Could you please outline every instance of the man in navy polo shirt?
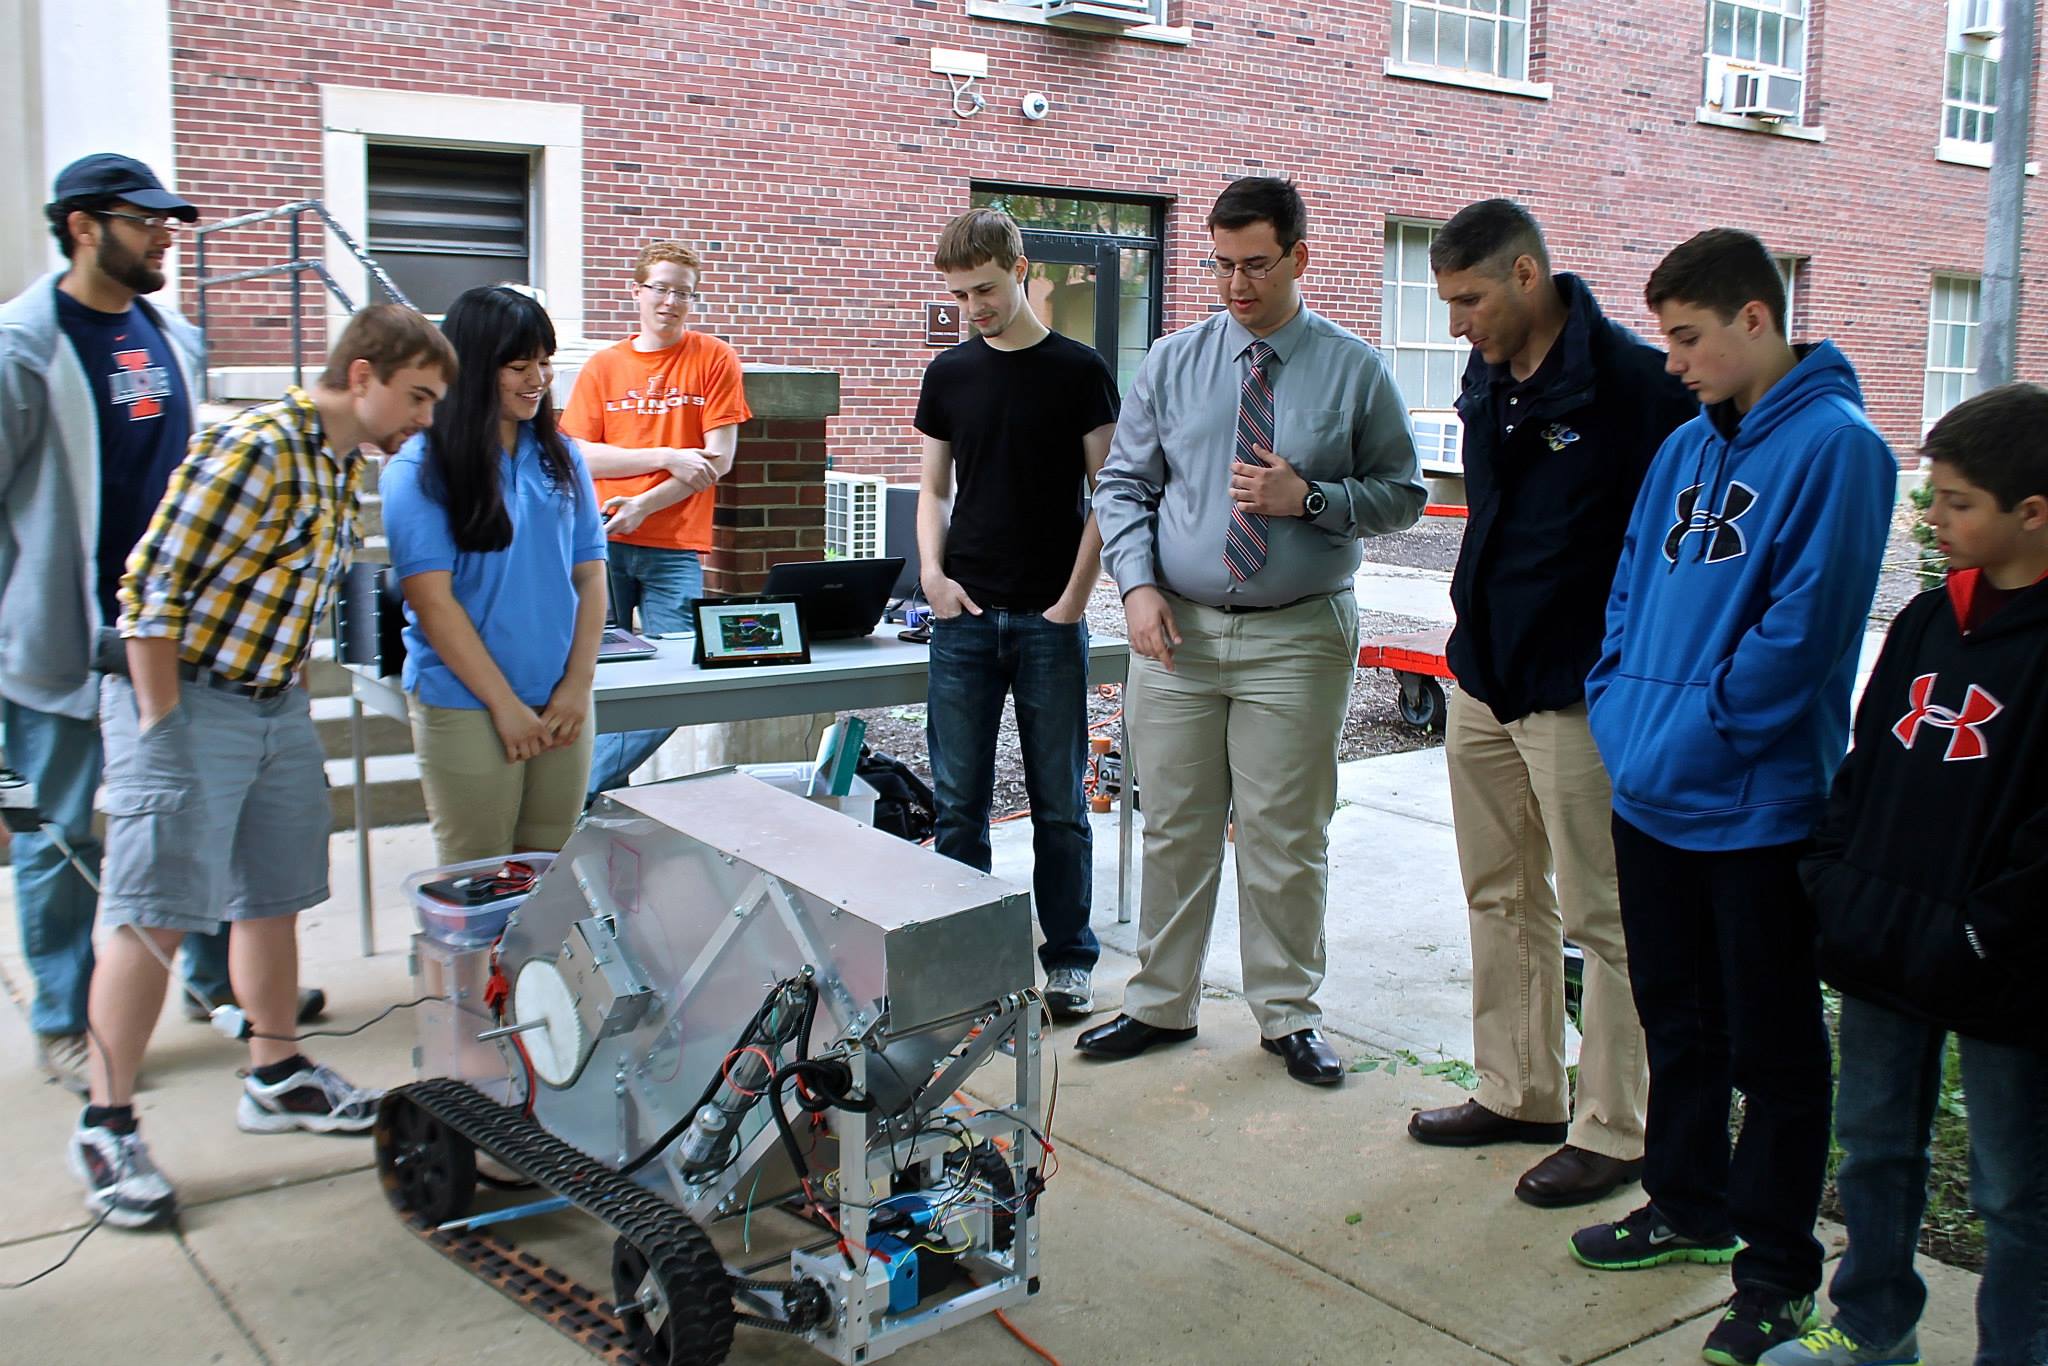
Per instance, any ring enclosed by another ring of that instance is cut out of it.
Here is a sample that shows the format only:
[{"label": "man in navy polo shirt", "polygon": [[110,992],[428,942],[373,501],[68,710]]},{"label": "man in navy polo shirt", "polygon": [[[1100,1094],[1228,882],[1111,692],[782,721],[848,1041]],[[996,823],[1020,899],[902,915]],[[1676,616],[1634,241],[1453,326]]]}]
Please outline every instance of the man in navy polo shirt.
[{"label": "man in navy polo shirt", "polygon": [[[1456,839],[1471,924],[1476,1095],[1462,1104],[1416,1113],[1408,1131],[1423,1144],[1466,1146],[1510,1142],[1558,1145],[1517,1182],[1517,1197],[1540,1208],[1587,1204],[1641,1177],[1648,1078],[1643,1038],[1630,990],[1616,884],[1608,778],[1588,728],[1583,681],[1600,651],[1607,597],[1636,493],[1664,436],[1698,411],[1684,387],[1664,372],[1664,354],[1605,317],[1585,280],[1553,270],[1538,223],[1517,203],[1494,198],[1462,209],[1434,238],[1429,257],[1453,333],[1473,347],[1460,400],[1470,518],[1450,590],[1457,619],[1446,653],[1458,681],[1445,736]],[[1564,938],[1584,953],[1583,1031],[1574,1110],[1565,1063]]]}]

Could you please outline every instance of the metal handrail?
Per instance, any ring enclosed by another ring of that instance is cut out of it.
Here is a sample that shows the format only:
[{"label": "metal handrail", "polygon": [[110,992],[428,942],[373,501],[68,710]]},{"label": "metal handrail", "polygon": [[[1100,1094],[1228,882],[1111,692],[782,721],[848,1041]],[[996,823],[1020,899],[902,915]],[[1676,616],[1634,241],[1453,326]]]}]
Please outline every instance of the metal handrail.
[{"label": "metal handrail", "polygon": [[[349,314],[357,307],[322,262],[303,255],[301,215],[311,212],[365,271],[373,283],[394,302],[407,307],[414,306],[389,275],[318,200],[307,199],[234,217],[196,229],[193,234],[195,287],[200,334],[206,334],[208,316],[207,289],[257,278],[289,275],[291,295],[292,366],[294,384],[303,386],[303,275],[311,271]],[[209,277],[205,271],[205,240],[210,234],[280,218],[289,218],[289,261]],[[210,399],[210,373],[202,378],[202,398]]]}]

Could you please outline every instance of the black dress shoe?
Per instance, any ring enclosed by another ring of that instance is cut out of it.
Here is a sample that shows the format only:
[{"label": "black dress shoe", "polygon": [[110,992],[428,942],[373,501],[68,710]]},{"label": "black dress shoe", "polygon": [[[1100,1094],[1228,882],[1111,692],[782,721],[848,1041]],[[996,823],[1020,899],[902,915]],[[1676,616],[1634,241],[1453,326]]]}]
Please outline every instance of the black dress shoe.
[{"label": "black dress shoe", "polygon": [[1640,1181],[1644,1164],[1642,1159],[1621,1160],[1568,1145],[1540,1161],[1521,1178],[1515,1189],[1516,1196],[1526,1203],[1543,1208],[1558,1208],[1590,1203],[1605,1197],[1622,1185]]},{"label": "black dress shoe", "polygon": [[1300,1081],[1317,1085],[1333,1085],[1342,1081],[1343,1072],[1342,1065],[1335,1052],[1316,1028],[1306,1028],[1276,1039],[1261,1038],[1261,1048],[1284,1058],[1289,1075]]},{"label": "black dress shoe", "polygon": [[1155,1046],[1192,1040],[1198,1031],[1194,1028],[1174,1029],[1152,1026],[1120,1013],[1113,1021],[1086,1031],[1079,1035],[1076,1044],[1077,1051],[1087,1056],[1107,1060],[1118,1060],[1134,1057]]},{"label": "black dress shoe", "polygon": [[1416,1141],[1435,1146],[1478,1146],[1503,1142],[1562,1143],[1568,1134],[1567,1123],[1536,1123],[1506,1117],[1489,1110],[1473,1099],[1459,1105],[1417,1112],[1411,1116],[1407,1131]]}]

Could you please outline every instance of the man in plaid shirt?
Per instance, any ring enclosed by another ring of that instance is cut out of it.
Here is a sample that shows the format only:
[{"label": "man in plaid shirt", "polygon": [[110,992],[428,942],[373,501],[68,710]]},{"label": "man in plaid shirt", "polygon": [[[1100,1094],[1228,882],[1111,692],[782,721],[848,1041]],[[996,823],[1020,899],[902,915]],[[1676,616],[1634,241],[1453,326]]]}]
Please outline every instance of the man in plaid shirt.
[{"label": "man in plaid shirt", "polygon": [[455,374],[455,355],[439,331],[413,310],[380,304],[353,317],[311,393],[298,389],[198,434],[129,562],[118,594],[129,672],[106,677],[101,696],[108,829],[101,897],[103,924],[116,929],[98,963],[90,990],[91,1099],[70,1142],[70,1167],[87,1188],[86,1206],[115,1226],[144,1227],[170,1214],[176,1200],[137,1135],[132,1098],[137,1071],[166,992],[168,956],[183,934],[231,924],[230,976],[247,1020],[251,1063],[236,1118],[246,1132],[361,1132],[371,1126],[377,1099],[296,1051],[297,912],[327,900],[328,809],[321,748],[301,678],[314,633],[354,545],[363,446],[389,453],[427,424]]}]

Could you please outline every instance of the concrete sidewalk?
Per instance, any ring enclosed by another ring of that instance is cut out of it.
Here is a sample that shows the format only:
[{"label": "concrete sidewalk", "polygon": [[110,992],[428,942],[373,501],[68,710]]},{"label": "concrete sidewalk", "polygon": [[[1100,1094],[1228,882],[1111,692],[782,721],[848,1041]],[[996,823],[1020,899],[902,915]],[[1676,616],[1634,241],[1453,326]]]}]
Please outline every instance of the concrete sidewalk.
[{"label": "concrete sidewalk", "polygon": [[[1086,1064],[1071,1052],[1072,1027],[1057,1029],[1059,1174],[1045,1196],[1044,1293],[1011,1317],[1063,1363],[1514,1363],[1518,1366],[1691,1363],[1728,1286],[1722,1273],[1691,1267],[1624,1275],[1590,1273],[1571,1261],[1563,1240],[1577,1224],[1627,1211],[1640,1197],[1632,1190],[1591,1211],[1540,1212],[1515,1202],[1510,1187],[1539,1149],[1434,1150],[1403,1137],[1409,1112],[1462,1094],[1411,1067],[1351,1076],[1335,1091],[1311,1090],[1287,1079],[1237,1000],[1232,882],[1227,877],[1200,1039],[1123,1065]],[[8,1360],[90,1364],[137,1355],[178,1362],[572,1363],[585,1358],[566,1339],[418,1243],[387,1208],[362,1140],[242,1135],[231,1118],[242,1049],[177,1016],[174,1002],[152,1046],[140,1106],[153,1150],[187,1207],[180,1232],[136,1235],[103,1228],[62,1268],[25,1291],[0,1292]],[[1342,1051],[1468,1055],[1466,942],[1437,749],[1346,765],[1334,837],[1329,1026]],[[87,1222],[62,1152],[76,1104],[35,1076],[23,1012],[0,1009],[0,1152],[0,1282],[22,1279],[60,1259]],[[425,830],[409,826],[376,834],[378,956],[356,954],[356,905],[347,893],[304,918],[306,979],[328,988],[333,1021],[347,1027],[410,995],[403,948],[411,926],[397,884],[432,858]],[[367,1085],[407,1080],[413,1027],[404,1013],[351,1039],[323,1040],[317,1054]],[[1922,1336],[1930,1363],[1969,1359],[1975,1277],[1927,1263],[1933,1297]],[[515,1226],[515,1236],[600,1290],[608,1286],[609,1237],[575,1216]],[[1034,1358],[987,1318],[898,1355],[907,1366]],[[1106,1012],[1132,968],[1132,927],[1115,927],[1106,896],[1095,917],[1109,944],[1097,985]],[[819,1358],[793,1343],[748,1334],[738,1340],[731,1361],[794,1364]],[[1001,866],[1014,870],[1029,833],[1021,824],[1001,830]],[[11,927],[0,964],[17,1001],[25,979]],[[337,889],[352,886],[352,836],[332,842]],[[1099,817],[1097,851],[1114,869],[1114,820]],[[0,904],[12,920],[12,878],[0,879]]]}]

